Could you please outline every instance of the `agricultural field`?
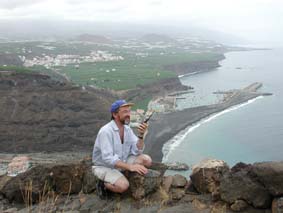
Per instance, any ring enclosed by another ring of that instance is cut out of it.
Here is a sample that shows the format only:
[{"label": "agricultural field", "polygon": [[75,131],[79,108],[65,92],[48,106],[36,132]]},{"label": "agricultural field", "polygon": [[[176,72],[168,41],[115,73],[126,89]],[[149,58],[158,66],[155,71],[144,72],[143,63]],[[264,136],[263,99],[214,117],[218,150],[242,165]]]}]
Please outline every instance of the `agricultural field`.
[{"label": "agricultural field", "polygon": [[[72,41],[23,41],[0,43],[0,59],[4,57],[9,57],[8,63],[13,58],[19,57],[22,62],[22,68],[16,68],[19,70],[26,70],[27,69],[39,71],[58,79],[66,79],[78,85],[91,85],[95,87],[112,89],[113,90],[124,90],[134,88],[138,85],[144,85],[168,78],[177,77],[176,73],[165,68],[166,65],[178,64],[202,61],[216,61],[225,50],[224,46],[212,42],[196,40],[186,40],[182,39],[169,41],[156,41],[152,42],[133,39],[128,40],[114,40],[109,44],[100,44],[92,42]],[[5,64],[5,58],[0,62],[0,69],[4,70],[9,68],[13,64]],[[19,66],[19,60],[16,65]]]}]

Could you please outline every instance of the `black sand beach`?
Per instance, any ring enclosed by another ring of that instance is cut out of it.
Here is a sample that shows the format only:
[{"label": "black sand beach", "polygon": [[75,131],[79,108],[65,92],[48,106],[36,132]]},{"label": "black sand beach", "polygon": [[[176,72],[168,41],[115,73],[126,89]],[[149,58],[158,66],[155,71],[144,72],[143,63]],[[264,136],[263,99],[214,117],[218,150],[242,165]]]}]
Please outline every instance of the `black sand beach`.
[{"label": "black sand beach", "polygon": [[216,104],[185,109],[181,111],[178,111],[170,113],[156,113],[150,121],[149,132],[146,137],[145,142],[146,143],[145,152],[151,156],[153,160],[158,162],[162,161],[163,156],[162,149],[163,145],[182,130],[206,117],[224,110],[230,107],[246,102],[259,96],[268,95],[272,95],[268,93],[257,93],[256,90],[263,85],[259,83],[254,83],[243,89],[235,91],[229,94],[223,102]]}]

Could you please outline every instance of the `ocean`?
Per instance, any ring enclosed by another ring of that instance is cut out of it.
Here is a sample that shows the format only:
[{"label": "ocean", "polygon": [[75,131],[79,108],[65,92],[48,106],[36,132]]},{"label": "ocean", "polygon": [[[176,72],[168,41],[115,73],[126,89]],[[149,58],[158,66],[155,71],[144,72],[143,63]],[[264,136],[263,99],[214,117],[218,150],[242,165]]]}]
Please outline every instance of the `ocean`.
[{"label": "ocean", "polygon": [[182,77],[180,79],[183,84],[195,87],[195,93],[184,94],[176,103],[179,109],[195,106],[209,104],[217,102],[223,97],[212,93],[216,91],[223,91],[245,87],[254,82],[262,82],[263,86],[260,91],[274,94],[270,96],[259,97],[242,104],[233,107],[204,119],[181,132],[167,143],[170,151],[165,154],[163,158],[163,162],[180,162],[187,163],[190,167],[204,159],[211,158],[223,160],[228,163],[231,167],[238,162],[251,163],[265,161],[278,161],[283,160],[283,70],[283,49],[279,49],[250,51],[230,52],[225,54],[226,59],[220,62],[221,66],[213,71],[195,74]]}]

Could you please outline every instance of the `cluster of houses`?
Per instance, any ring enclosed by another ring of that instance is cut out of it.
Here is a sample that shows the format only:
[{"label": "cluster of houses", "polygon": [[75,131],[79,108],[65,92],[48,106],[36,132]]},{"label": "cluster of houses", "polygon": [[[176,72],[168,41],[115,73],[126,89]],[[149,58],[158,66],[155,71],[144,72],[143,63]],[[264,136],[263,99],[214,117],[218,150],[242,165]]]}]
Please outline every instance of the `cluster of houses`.
[{"label": "cluster of houses", "polygon": [[47,69],[52,67],[59,66],[65,66],[69,64],[74,64],[76,68],[78,68],[80,63],[91,62],[112,61],[116,61],[123,60],[125,59],[121,56],[117,56],[113,55],[112,54],[105,51],[101,51],[97,50],[99,51],[92,51],[89,56],[88,54],[87,56],[73,55],[61,54],[54,56],[47,55],[43,54],[42,56],[37,56],[31,59],[28,59],[24,56],[20,56],[21,60],[24,62],[24,66],[27,67],[31,67],[36,65],[40,65],[46,67]]}]

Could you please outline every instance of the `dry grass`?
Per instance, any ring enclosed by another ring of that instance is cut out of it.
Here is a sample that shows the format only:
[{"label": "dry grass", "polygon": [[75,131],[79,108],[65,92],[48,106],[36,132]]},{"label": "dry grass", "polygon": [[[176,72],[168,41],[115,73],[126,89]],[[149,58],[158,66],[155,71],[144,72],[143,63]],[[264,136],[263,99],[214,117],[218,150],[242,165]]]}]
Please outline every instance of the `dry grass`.
[{"label": "dry grass", "polygon": [[[38,199],[34,200],[33,191],[33,185],[32,181],[28,181],[24,186],[20,185],[20,187],[22,195],[23,200],[28,211],[29,212],[35,212],[40,213],[53,212],[57,209],[57,205],[59,205],[58,200],[59,202],[60,195],[58,194],[53,190],[52,190],[46,182],[45,183],[42,190],[38,195]],[[71,181],[70,181],[68,193],[67,198],[66,198],[64,203],[62,212],[66,211],[65,210],[66,205],[70,199],[70,194],[72,185]],[[37,200],[38,202],[36,209],[34,209],[35,205],[34,205]]]}]

